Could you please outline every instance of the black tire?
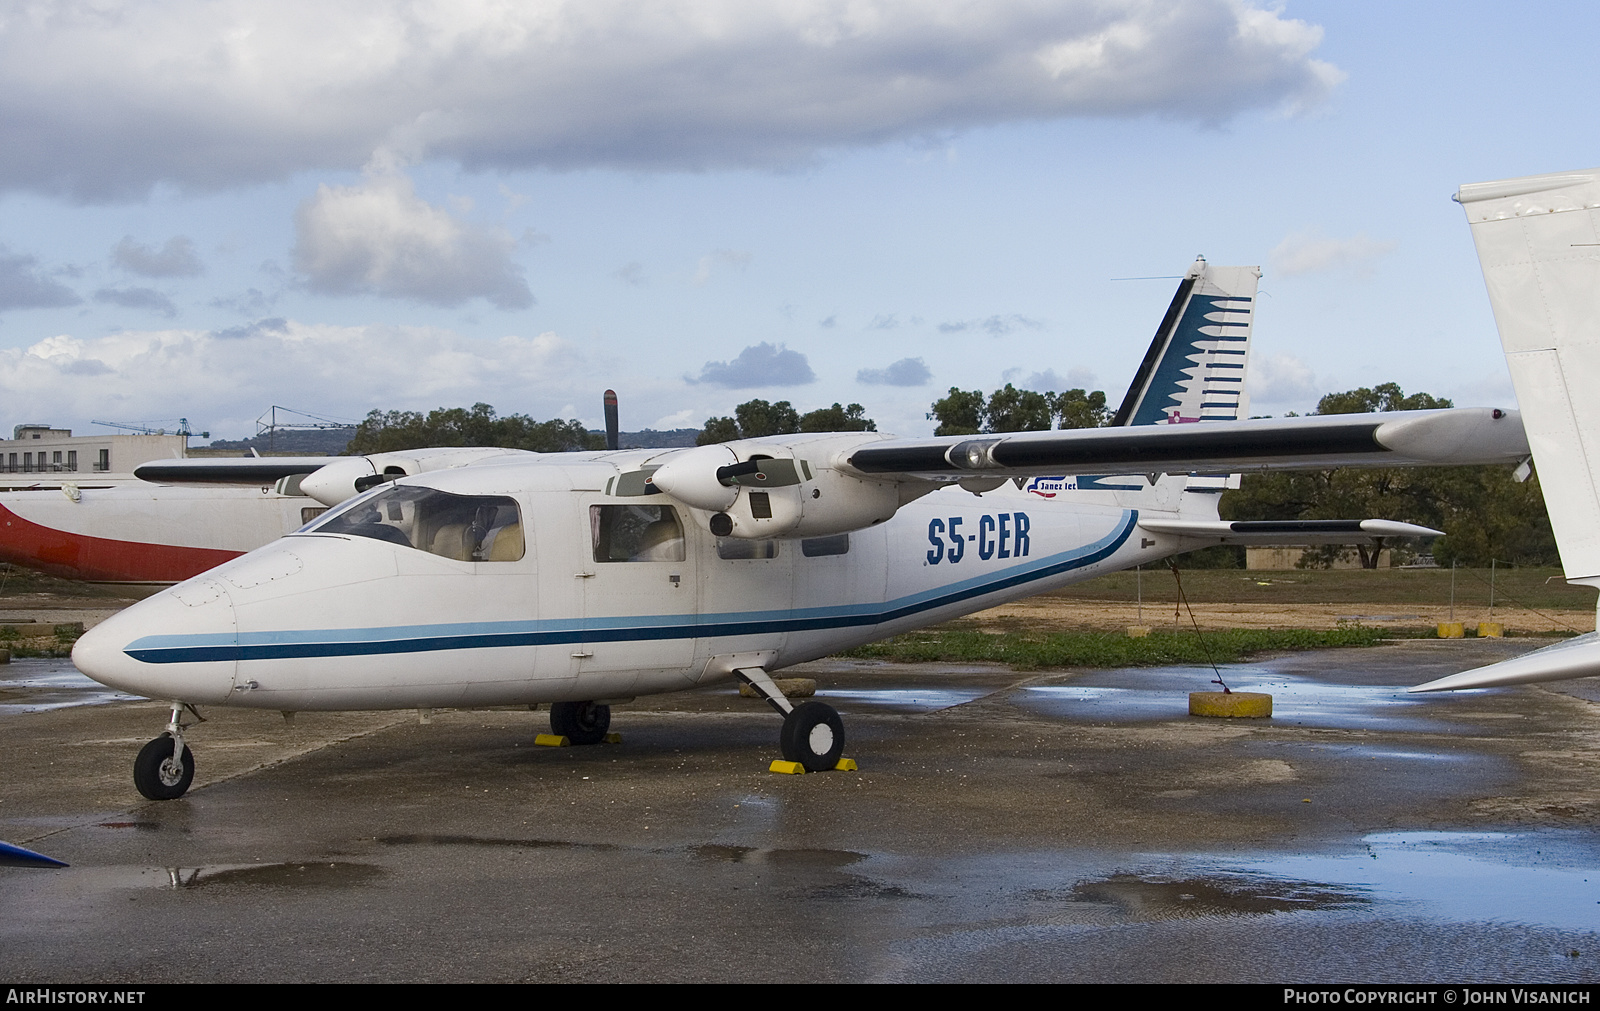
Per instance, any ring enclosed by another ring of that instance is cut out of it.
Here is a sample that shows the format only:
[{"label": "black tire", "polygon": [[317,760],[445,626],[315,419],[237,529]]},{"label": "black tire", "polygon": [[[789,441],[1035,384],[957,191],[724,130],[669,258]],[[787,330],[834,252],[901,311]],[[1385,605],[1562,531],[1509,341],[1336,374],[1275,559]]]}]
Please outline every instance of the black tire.
[{"label": "black tire", "polygon": [[834,769],[843,753],[845,738],[842,720],[833,708],[821,702],[811,701],[799,705],[785,718],[780,736],[781,751],[786,760],[799,763],[809,772],[827,771]]},{"label": "black tire", "polygon": [[180,762],[173,762],[174,743],[170,734],[165,733],[148,743],[141,750],[134,763],[134,782],[139,792],[150,800],[171,800],[182,796],[190,786],[194,775],[194,760],[188,745],[183,746]]},{"label": "black tire", "polygon": [[552,732],[559,736],[565,736],[572,745],[593,745],[603,742],[609,727],[610,715],[609,706],[597,704],[591,701],[579,702],[560,702],[552,704],[550,716]]}]

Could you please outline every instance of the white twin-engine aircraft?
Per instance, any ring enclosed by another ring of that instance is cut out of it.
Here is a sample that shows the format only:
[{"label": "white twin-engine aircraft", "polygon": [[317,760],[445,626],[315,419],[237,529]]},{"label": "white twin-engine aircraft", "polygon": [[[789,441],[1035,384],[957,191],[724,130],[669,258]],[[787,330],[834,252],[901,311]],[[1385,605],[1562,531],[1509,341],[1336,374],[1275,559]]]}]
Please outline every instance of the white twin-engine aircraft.
[{"label": "white twin-engine aircraft", "polygon": [[440,450],[339,461],[304,479],[304,489],[324,501],[350,498],[291,535],[154,595],[98,625],[78,641],[72,658],[83,673],[124,691],[173,702],[170,724],[136,759],[135,785],[152,800],[181,796],[194,775],[184,716],[200,705],[232,705],[290,712],[551,703],[551,729],[580,745],[603,740],[614,702],[738,677],[782,713],[781,752],[812,771],[834,768],[845,743],[840,716],[820,701],[791,706],[768,674],[782,667],[1175,553],[1213,544],[1358,542],[1439,532],[1384,520],[1234,523],[1218,519],[1217,497],[1238,470],[1520,462],[1529,452],[1515,413],[1484,409],[1239,421],[1258,269],[1212,267],[1199,260],[1187,273],[1112,428],[914,439],[859,433],[758,438],[696,448],[540,455],[499,450]]}]

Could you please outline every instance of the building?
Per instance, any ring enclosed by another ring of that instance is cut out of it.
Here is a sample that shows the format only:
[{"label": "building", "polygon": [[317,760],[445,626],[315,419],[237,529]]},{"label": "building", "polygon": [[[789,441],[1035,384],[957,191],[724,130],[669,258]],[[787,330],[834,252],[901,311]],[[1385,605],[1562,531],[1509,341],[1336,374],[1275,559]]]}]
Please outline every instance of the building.
[{"label": "building", "polygon": [[57,485],[65,481],[95,483],[108,480],[114,483],[129,480],[135,467],[147,461],[187,457],[187,437],[178,435],[102,435],[74,437],[70,429],[56,429],[46,425],[30,424],[16,426],[12,440],[0,440],[0,488],[26,488]]}]

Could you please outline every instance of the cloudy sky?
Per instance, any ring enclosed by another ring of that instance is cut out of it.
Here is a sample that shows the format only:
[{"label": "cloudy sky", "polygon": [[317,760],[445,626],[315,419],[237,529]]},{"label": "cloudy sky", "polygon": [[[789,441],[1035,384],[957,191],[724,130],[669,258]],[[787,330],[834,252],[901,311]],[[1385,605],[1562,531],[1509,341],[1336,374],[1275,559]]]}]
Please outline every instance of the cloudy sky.
[{"label": "cloudy sky", "polygon": [[599,421],[602,389],[620,391],[624,428],[694,426],[752,397],[790,400],[801,409],[858,400],[886,431],[927,433],[926,407],[949,386],[1100,387],[1119,400],[1180,274],[1194,258],[1264,267],[1251,386],[1257,414],[1308,409],[1322,392],[1391,380],[1471,405],[1512,402],[1466,224],[1449,196],[1461,182],[1600,165],[1595,38],[1600,10],[1576,4],[1290,2],[1270,7],[1237,0],[588,0],[582,2],[210,0],[31,0],[0,12],[0,426],[44,421],[90,432],[92,419],[161,423],[182,416],[220,437],[242,437],[272,403],[337,417],[486,401],[502,411]]}]

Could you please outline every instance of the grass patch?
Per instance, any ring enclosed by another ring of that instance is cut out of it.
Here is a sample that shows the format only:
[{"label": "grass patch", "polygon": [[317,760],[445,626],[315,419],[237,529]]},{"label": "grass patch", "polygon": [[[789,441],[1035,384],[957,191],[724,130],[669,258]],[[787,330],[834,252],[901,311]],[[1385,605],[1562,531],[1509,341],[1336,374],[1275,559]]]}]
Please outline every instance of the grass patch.
[{"label": "grass patch", "polygon": [[972,630],[926,630],[898,636],[839,654],[846,657],[880,659],[901,662],[1000,662],[1021,670],[1055,667],[1088,667],[1103,668],[1179,664],[1234,663],[1260,652],[1370,646],[1396,636],[1397,630],[1350,625],[1328,630],[1231,629],[1206,632],[1203,643],[1193,632],[1154,631],[1147,637],[1131,638],[1122,632],[994,633]]},{"label": "grass patch", "polygon": [[[1183,590],[1191,603],[1406,605],[1449,605],[1451,598],[1451,571],[1447,568],[1416,570],[1387,568],[1370,570],[1281,570],[1183,569]],[[1520,607],[1557,611],[1568,610],[1592,612],[1597,602],[1594,588],[1567,584],[1558,568],[1500,566],[1493,574],[1496,612],[1511,612]],[[1134,602],[1141,581],[1134,571],[1119,571],[1045,594],[1045,598]],[[1455,574],[1455,603],[1463,612],[1485,607],[1489,604],[1491,570],[1461,568]],[[1142,576],[1143,601],[1152,610],[1170,609],[1175,599],[1173,576],[1164,567],[1147,567]]]}]

